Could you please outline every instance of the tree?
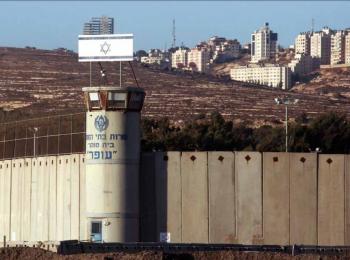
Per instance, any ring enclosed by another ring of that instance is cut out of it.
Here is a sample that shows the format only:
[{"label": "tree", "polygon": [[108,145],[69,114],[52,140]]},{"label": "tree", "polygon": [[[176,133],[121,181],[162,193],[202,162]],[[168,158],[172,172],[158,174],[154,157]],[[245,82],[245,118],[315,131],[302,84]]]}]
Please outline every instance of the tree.
[{"label": "tree", "polygon": [[312,120],[307,132],[307,140],[310,146],[310,149],[314,151],[316,148],[320,148],[323,152],[334,153],[347,153],[350,151],[349,147],[350,143],[350,128],[349,123],[346,118],[346,115],[333,112],[325,114],[313,120]]},{"label": "tree", "polygon": [[188,66],[190,67],[192,71],[197,71],[197,67],[196,63],[192,62],[190,62]]},{"label": "tree", "polygon": [[177,68],[179,69],[183,69],[185,67],[183,63],[177,63]]},{"label": "tree", "polygon": [[142,56],[143,57],[148,56],[147,52],[144,50],[138,50],[137,52],[136,50],[135,57],[139,60],[140,60]]}]

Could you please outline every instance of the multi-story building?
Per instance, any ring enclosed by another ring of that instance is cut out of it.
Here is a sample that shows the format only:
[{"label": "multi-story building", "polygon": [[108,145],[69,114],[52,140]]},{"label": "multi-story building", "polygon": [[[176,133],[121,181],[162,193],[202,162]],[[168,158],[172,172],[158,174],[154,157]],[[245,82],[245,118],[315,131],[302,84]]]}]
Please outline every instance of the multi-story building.
[{"label": "multi-story building", "polygon": [[158,65],[159,68],[162,69],[170,69],[171,67],[170,61],[169,54],[166,50],[163,51],[159,49],[152,49],[148,52],[148,56],[144,56],[140,58],[141,63],[147,64]]},{"label": "multi-story building", "polygon": [[101,16],[103,17],[94,17],[88,22],[84,23],[83,34],[86,35],[90,35],[109,34],[113,34],[114,32],[114,18],[112,18],[105,16]]},{"label": "multi-story building", "polygon": [[212,61],[223,62],[231,60],[239,57],[240,55],[241,46],[239,42],[235,39],[236,40],[227,40],[218,45],[215,46],[212,56]]},{"label": "multi-story building", "polygon": [[295,54],[294,58],[288,65],[293,73],[294,73],[301,76],[304,75],[308,74],[315,70],[320,68],[320,60],[319,58],[311,57],[310,55],[306,55],[302,53],[298,53],[296,54]]},{"label": "multi-story building", "polygon": [[324,65],[330,64],[331,48],[331,30],[328,28],[324,28],[322,31],[316,32],[311,35],[310,44],[310,52],[311,56],[315,57],[320,58],[321,65],[322,64],[326,64]]},{"label": "multi-story building", "polygon": [[187,55],[187,67],[193,71],[202,72],[207,72],[207,71],[209,68],[210,54],[208,50],[203,48],[199,49],[200,48],[194,48],[190,50]]},{"label": "multi-story building", "polygon": [[347,32],[347,33],[345,37],[345,57],[344,59],[346,64],[350,64],[350,30],[348,31]]},{"label": "multi-story building", "polygon": [[305,33],[301,33],[296,37],[295,42],[294,49],[295,47],[295,53],[305,54],[306,55],[310,55],[310,43],[311,33],[309,32],[303,32]]},{"label": "multi-story building", "polygon": [[241,46],[239,42],[235,39],[233,40],[224,38],[224,37],[213,36],[206,42],[201,42],[195,46],[198,48],[202,49],[204,48],[208,50],[210,55],[210,63],[217,62],[219,62],[217,63],[229,61],[239,57],[240,55],[241,50]]},{"label": "multi-story building", "polygon": [[274,60],[276,58],[277,46],[278,35],[271,30],[270,31],[269,24],[265,22],[265,26],[258,30],[254,32],[251,36],[251,62],[256,63],[262,61],[270,60]]},{"label": "multi-story building", "polygon": [[188,49],[181,48],[177,50],[172,54],[172,68],[179,68],[181,69],[187,67],[188,63],[187,61],[188,57]]},{"label": "multi-story building", "polygon": [[289,67],[276,64],[251,64],[246,66],[242,66],[235,68],[231,69],[230,74],[231,79],[239,81],[247,82],[265,85],[278,88],[285,89],[289,89],[291,86],[291,71]]},{"label": "multi-story building", "polygon": [[338,64],[343,64],[345,61],[345,31],[341,30],[340,31],[336,31],[335,33],[331,35],[331,54],[330,63],[331,65]]}]

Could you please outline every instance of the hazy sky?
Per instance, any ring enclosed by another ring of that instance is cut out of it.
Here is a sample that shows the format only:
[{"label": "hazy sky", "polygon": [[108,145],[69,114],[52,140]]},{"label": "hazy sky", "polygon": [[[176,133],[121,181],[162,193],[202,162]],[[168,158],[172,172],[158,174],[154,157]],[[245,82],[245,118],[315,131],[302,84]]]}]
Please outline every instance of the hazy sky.
[{"label": "hazy sky", "polygon": [[215,35],[231,38],[236,38],[242,43],[249,41],[252,32],[262,26],[265,22],[269,22],[272,30],[278,33],[280,44],[287,46],[293,43],[294,38],[299,32],[310,30],[313,17],[315,22],[315,29],[319,29],[324,26],[339,29],[350,27],[350,2],[346,1],[311,1],[307,2],[295,1],[247,1],[154,1],[65,1],[22,1],[0,1],[0,46],[12,46],[16,47],[33,46],[38,48],[49,49],[61,47],[77,50],[77,36],[82,33],[83,23],[95,16],[107,15],[115,18],[116,33],[135,33],[135,49],[164,48],[165,44],[169,47],[171,43],[172,19],[176,18],[176,26],[177,44],[182,42],[190,48],[200,41]]}]

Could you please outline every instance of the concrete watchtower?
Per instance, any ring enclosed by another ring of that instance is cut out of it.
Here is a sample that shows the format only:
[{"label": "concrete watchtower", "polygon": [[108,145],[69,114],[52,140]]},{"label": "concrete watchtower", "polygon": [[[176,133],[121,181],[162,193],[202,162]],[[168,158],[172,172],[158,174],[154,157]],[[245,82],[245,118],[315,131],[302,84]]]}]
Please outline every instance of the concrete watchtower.
[{"label": "concrete watchtower", "polygon": [[139,240],[139,170],[140,148],[140,112],[142,108],[145,94],[142,88],[101,86],[102,87],[89,87],[83,88],[87,108],[86,121],[86,215],[91,238],[93,241],[116,242],[135,242]]}]

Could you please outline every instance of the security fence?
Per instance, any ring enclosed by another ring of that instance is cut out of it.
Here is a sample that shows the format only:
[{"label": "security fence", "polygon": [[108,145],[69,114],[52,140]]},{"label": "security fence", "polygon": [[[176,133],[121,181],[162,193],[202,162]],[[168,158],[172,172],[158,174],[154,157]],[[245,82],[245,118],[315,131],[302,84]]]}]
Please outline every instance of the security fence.
[{"label": "security fence", "polygon": [[29,157],[55,155],[65,154],[80,153],[85,152],[85,112],[70,114],[63,115],[51,116],[8,122],[0,124],[0,159],[9,159],[23,157]]}]

